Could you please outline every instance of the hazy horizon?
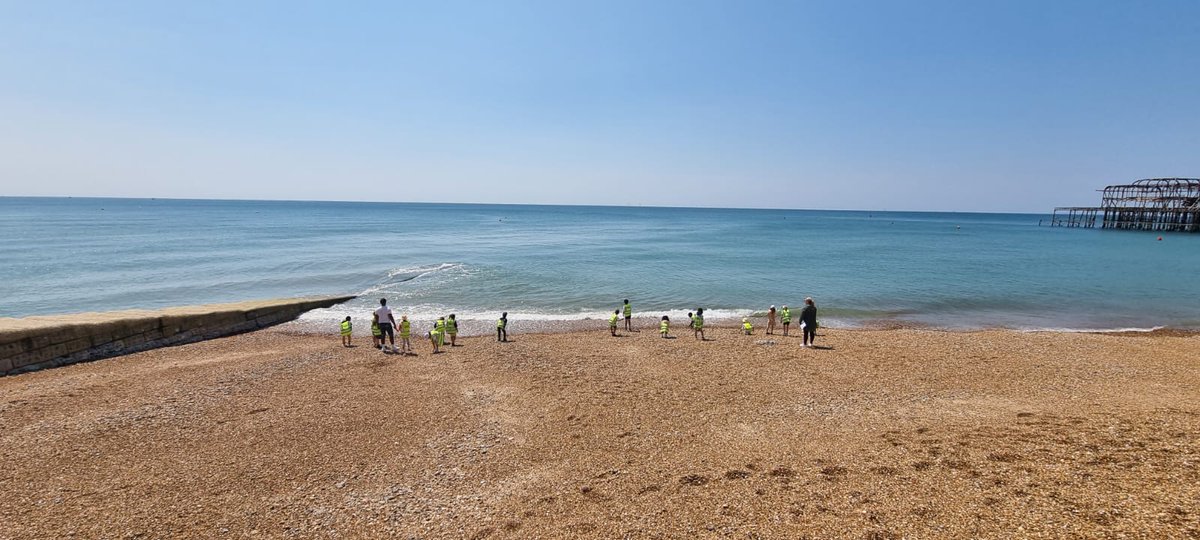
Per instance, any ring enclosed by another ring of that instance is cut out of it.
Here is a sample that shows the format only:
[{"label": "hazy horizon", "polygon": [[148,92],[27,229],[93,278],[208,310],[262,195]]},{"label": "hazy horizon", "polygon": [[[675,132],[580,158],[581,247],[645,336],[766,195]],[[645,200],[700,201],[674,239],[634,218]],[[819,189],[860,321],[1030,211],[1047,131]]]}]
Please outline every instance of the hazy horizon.
[{"label": "hazy horizon", "polygon": [[16,196],[0,195],[0,199],[82,199],[130,201],[145,200],[192,201],[209,202],[267,202],[290,203],[337,203],[370,204],[453,205],[476,206],[539,206],[564,207],[633,208],[698,209],[729,210],[798,211],[829,212],[864,212],[901,213],[988,214],[1028,215],[1052,214],[1053,207],[1043,212],[975,211],[949,210],[901,210],[881,208],[802,208],[780,207],[706,206],[694,206],[639,204],[540,203],[503,203],[468,201],[372,201],[350,200],[300,199],[213,198],[157,197],[70,196]]}]

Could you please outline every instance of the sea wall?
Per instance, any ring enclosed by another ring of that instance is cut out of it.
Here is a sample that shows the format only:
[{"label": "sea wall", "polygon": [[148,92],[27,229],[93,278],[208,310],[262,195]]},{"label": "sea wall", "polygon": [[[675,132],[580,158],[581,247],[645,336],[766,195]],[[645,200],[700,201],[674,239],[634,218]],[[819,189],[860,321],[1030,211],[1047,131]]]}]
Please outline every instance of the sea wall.
[{"label": "sea wall", "polygon": [[354,296],[283,299],[178,307],[159,310],[139,310],[16,318],[0,318],[0,376],[13,374],[110,357],[162,347],[189,343],[261,329],[292,320],[308,310],[336,305],[354,298]]}]

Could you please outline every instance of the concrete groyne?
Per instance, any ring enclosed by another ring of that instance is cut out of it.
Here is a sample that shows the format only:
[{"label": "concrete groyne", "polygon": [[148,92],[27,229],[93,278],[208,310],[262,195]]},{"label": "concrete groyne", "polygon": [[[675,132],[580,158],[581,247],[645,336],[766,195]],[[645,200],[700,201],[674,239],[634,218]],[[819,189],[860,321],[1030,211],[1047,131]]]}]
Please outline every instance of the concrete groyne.
[{"label": "concrete groyne", "polygon": [[354,296],[283,299],[178,307],[159,310],[139,310],[14,318],[0,318],[0,376],[8,375],[110,357],[162,347],[189,343],[256,330],[290,321],[309,310],[331,306],[350,300]]}]

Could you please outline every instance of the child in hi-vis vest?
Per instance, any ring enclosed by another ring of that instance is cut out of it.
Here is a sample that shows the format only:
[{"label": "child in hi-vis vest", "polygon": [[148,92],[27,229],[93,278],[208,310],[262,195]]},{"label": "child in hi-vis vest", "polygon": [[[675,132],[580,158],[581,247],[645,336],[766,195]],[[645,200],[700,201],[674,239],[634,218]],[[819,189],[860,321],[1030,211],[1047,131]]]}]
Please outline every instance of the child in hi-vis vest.
[{"label": "child in hi-vis vest", "polygon": [[444,334],[444,319],[440,324],[436,320],[431,330],[426,335],[431,342],[434,354],[440,353],[440,347],[443,342]]},{"label": "child in hi-vis vest", "polygon": [[383,341],[382,332],[379,326],[378,315],[373,313],[371,329],[373,340],[373,347],[381,350]]},{"label": "child in hi-vis vest", "polygon": [[399,333],[401,344],[401,353],[405,355],[412,354],[414,353],[410,340],[411,332],[411,324],[406,315],[402,315],[399,325]]},{"label": "child in hi-vis vest", "polygon": [[340,324],[340,331],[343,347],[351,347],[352,326],[351,317],[347,316]]}]

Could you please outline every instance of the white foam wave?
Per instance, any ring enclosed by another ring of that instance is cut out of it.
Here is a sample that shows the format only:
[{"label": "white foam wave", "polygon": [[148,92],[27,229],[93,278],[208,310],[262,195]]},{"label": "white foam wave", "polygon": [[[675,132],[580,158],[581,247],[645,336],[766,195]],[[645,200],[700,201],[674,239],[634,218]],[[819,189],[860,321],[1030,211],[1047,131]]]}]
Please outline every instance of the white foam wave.
[{"label": "white foam wave", "polygon": [[359,296],[372,294],[382,291],[388,291],[392,287],[398,284],[420,279],[429,276],[455,269],[467,270],[462,263],[447,263],[396,268],[388,271],[386,278],[381,282],[358,293]]},{"label": "white foam wave", "polygon": [[1148,333],[1168,328],[1165,326],[1153,326],[1151,327],[1124,327],[1100,329],[1090,328],[1039,327],[1021,327],[1016,330],[1026,332],[1084,333],[1110,333],[1125,332]]},{"label": "white foam wave", "polygon": [[424,265],[412,267],[403,267],[389,270],[387,276],[389,279],[399,275],[404,275],[413,274],[412,279],[436,272],[449,269],[462,267],[462,263],[441,263],[436,265]]},{"label": "white foam wave", "polygon": [[[424,323],[452,313],[463,323],[492,323],[501,316],[502,310],[488,309],[476,311],[440,304],[422,304],[406,306],[398,302],[392,308],[397,317],[405,315],[414,322]],[[515,307],[508,311],[508,319],[513,322],[524,321],[544,323],[590,321],[606,321],[612,312],[607,310],[591,309],[568,312]],[[347,316],[359,321],[368,320],[377,306],[374,298],[366,298],[329,308],[315,309],[299,316],[300,322],[333,326]],[[1167,326],[1158,325],[1147,327],[1112,327],[1106,328],[1031,326],[1007,326],[1012,330],[1020,332],[1091,333],[1135,332],[1148,333],[1163,329]],[[737,321],[744,317],[753,317],[757,324],[765,324],[765,315],[753,309],[722,309],[705,309],[706,320],[713,323]],[[837,317],[823,317],[820,322],[824,328],[842,328],[849,329],[872,327],[871,321]],[[665,314],[673,321],[686,321],[689,309],[634,311],[633,316],[639,319],[659,319]],[[390,274],[395,275],[416,272],[424,275],[460,268],[464,265],[456,263],[443,263],[436,265],[394,269]],[[919,324],[925,328],[963,331],[984,330],[1001,326],[940,325],[936,323]],[[369,291],[360,294],[369,295]]]},{"label": "white foam wave", "polygon": [[[407,315],[411,321],[430,321],[454,312],[459,321],[494,321],[501,316],[502,310],[488,310],[469,312],[445,306],[415,306],[413,307],[392,307],[396,316]],[[507,311],[509,321],[528,321],[545,322],[599,320],[607,320],[611,312],[592,310],[569,313],[558,313],[516,310]],[[298,319],[307,322],[336,322],[348,317],[369,319],[376,306],[372,304],[360,305],[350,305],[345,304],[331,308],[320,308],[302,314]],[[738,320],[752,315],[753,309],[713,309],[705,311],[706,321]],[[686,320],[689,310],[676,309],[660,311],[634,311],[632,316],[639,319],[646,318],[660,319],[665,314],[673,320]]]}]

